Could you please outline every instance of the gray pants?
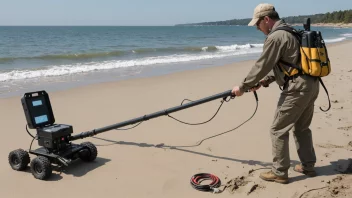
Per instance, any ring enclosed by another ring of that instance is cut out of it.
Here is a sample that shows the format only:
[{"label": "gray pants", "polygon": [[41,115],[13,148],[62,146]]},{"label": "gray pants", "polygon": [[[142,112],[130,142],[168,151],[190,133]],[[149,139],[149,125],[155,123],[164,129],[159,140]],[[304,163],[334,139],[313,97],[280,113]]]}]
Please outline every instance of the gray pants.
[{"label": "gray pants", "polygon": [[270,131],[272,143],[273,165],[272,170],[277,176],[287,176],[290,165],[289,144],[289,132],[292,128],[297,150],[297,152],[301,162],[306,170],[312,170],[316,162],[316,158],[313,143],[311,130],[309,128],[313,117],[314,109],[314,103],[319,93],[319,79],[304,75],[298,77],[292,81],[290,80],[288,84],[281,94]]}]

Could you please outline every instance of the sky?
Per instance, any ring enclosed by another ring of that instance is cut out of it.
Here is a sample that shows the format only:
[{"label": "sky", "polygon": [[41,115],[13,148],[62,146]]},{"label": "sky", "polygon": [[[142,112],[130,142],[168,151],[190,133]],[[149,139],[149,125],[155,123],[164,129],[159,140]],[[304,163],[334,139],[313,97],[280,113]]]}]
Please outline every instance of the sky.
[{"label": "sky", "polygon": [[256,5],[263,2],[273,4],[281,17],[304,15],[323,13],[343,10],[352,9],[352,0],[273,0],[269,1],[251,0],[0,0],[1,9],[0,12],[0,26],[36,25],[40,26],[53,25],[73,26],[74,25],[142,26],[171,26],[176,24],[195,23],[247,18],[252,17],[253,11]]}]

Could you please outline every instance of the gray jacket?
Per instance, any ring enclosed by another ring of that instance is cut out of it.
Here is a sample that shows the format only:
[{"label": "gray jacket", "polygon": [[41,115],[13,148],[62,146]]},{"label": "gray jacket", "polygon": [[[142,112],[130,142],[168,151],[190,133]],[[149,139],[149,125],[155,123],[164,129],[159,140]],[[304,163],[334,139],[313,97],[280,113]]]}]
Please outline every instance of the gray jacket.
[{"label": "gray jacket", "polygon": [[[259,58],[251,69],[247,76],[241,84],[239,89],[243,92],[246,91],[255,86],[262,79],[266,80],[270,83],[276,81],[279,86],[283,86],[285,82],[284,78],[285,74],[279,69],[278,63],[280,59],[287,62],[296,64],[300,64],[299,60],[300,48],[298,40],[290,33],[284,30],[280,30],[273,32],[277,27],[288,26],[283,20],[279,20],[274,24],[273,28],[265,40],[262,53]],[[285,69],[289,69],[288,67]]]}]

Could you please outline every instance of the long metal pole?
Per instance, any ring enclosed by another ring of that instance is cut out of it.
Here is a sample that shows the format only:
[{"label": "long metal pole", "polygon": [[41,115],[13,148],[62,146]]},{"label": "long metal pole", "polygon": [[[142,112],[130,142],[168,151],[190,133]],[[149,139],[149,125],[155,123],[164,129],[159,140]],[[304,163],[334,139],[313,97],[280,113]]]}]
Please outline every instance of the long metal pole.
[{"label": "long metal pole", "polygon": [[115,124],[100,128],[96,129],[95,129],[72,136],[71,135],[70,141],[75,140],[93,136],[97,134],[105,132],[110,130],[115,129],[129,125],[155,118],[160,116],[167,115],[174,112],[189,108],[198,105],[214,100],[221,98],[225,98],[231,96],[232,96],[231,90],[229,90],[224,92],[191,102],[185,104],[160,111],[154,113],[129,120]]}]

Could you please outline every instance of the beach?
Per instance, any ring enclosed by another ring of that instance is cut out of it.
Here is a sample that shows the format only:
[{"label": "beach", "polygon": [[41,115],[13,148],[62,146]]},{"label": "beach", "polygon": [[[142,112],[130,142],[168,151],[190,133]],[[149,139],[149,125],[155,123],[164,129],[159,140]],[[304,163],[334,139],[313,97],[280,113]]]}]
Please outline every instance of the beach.
[{"label": "beach", "polygon": [[312,24],[312,26],[317,27],[333,27],[346,28],[350,28],[352,27],[352,23],[314,23],[316,24]]},{"label": "beach", "polygon": [[[290,150],[292,166],[289,171],[290,183],[285,185],[263,181],[259,177],[260,172],[269,170],[272,163],[270,129],[280,92],[279,87],[274,83],[267,88],[262,88],[257,91],[259,99],[258,108],[254,117],[236,130],[202,141],[204,139],[224,132],[236,127],[249,119],[256,110],[256,101],[253,93],[248,93],[224,102],[220,110],[214,119],[204,125],[187,125],[165,116],[149,120],[130,130],[113,130],[88,138],[74,141],[78,143],[89,141],[95,144],[98,150],[98,157],[94,162],[86,163],[79,160],[68,167],[64,167],[61,171],[55,170],[48,182],[35,179],[28,168],[24,171],[15,171],[11,169],[7,159],[10,151],[20,148],[28,150],[32,139],[26,132],[26,121],[20,100],[22,96],[17,96],[0,99],[2,138],[0,146],[1,165],[0,166],[1,183],[0,197],[9,198],[32,197],[40,198],[49,197],[124,197],[132,198],[151,197],[155,198],[188,197],[198,198],[219,196],[224,197],[298,198],[307,191],[318,188],[323,188],[308,192],[302,196],[308,198],[327,197],[352,197],[352,177],[347,167],[352,159],[352,91],[351,82],[352,74],[351,61],[352,41],[347,41],[329,45],[328,50],[332,65],[332,73],[323,79],[328,89],[332,106],[329,112],[322,112],[319,107],[326,109],[328,102],[325,90],[321,87],[312,124],[313,138],[317,159],[316,169],[319,176],[310,178],[293,171],[292,167],[300,161],[290,132]],[[250,60],[214,67],[178,72],[166,75],[102,83],[57,91],[48,92],[57,123],[73,125],[74,134],[110,125],[180,105],[184,99],[195,100],[230,90],[241,82],[256,61]],[[190,184],[190,178],[197,173],[210,173],[218,176],[224,185],[231,181],[240,180],[241,185],[229,187],[219,194],[197,191]],[[201,105],[170,114],[179,120],[190,123],[200,123],[208,120],[214,115],[221,103],[221,98]],[[32,148],[38,148],[38,144],[34,140]],[[28,130],[34,135],[36,130]]]},{"label": "beach", "polygon": [[[312,23],[311,26],[314,27],[326,27],[341,28],[350,28],[352,27],[352,23]],[[296,26],[300,26],[303,24],[296,23],[295,24],[291,24],[291,25]]]}]

